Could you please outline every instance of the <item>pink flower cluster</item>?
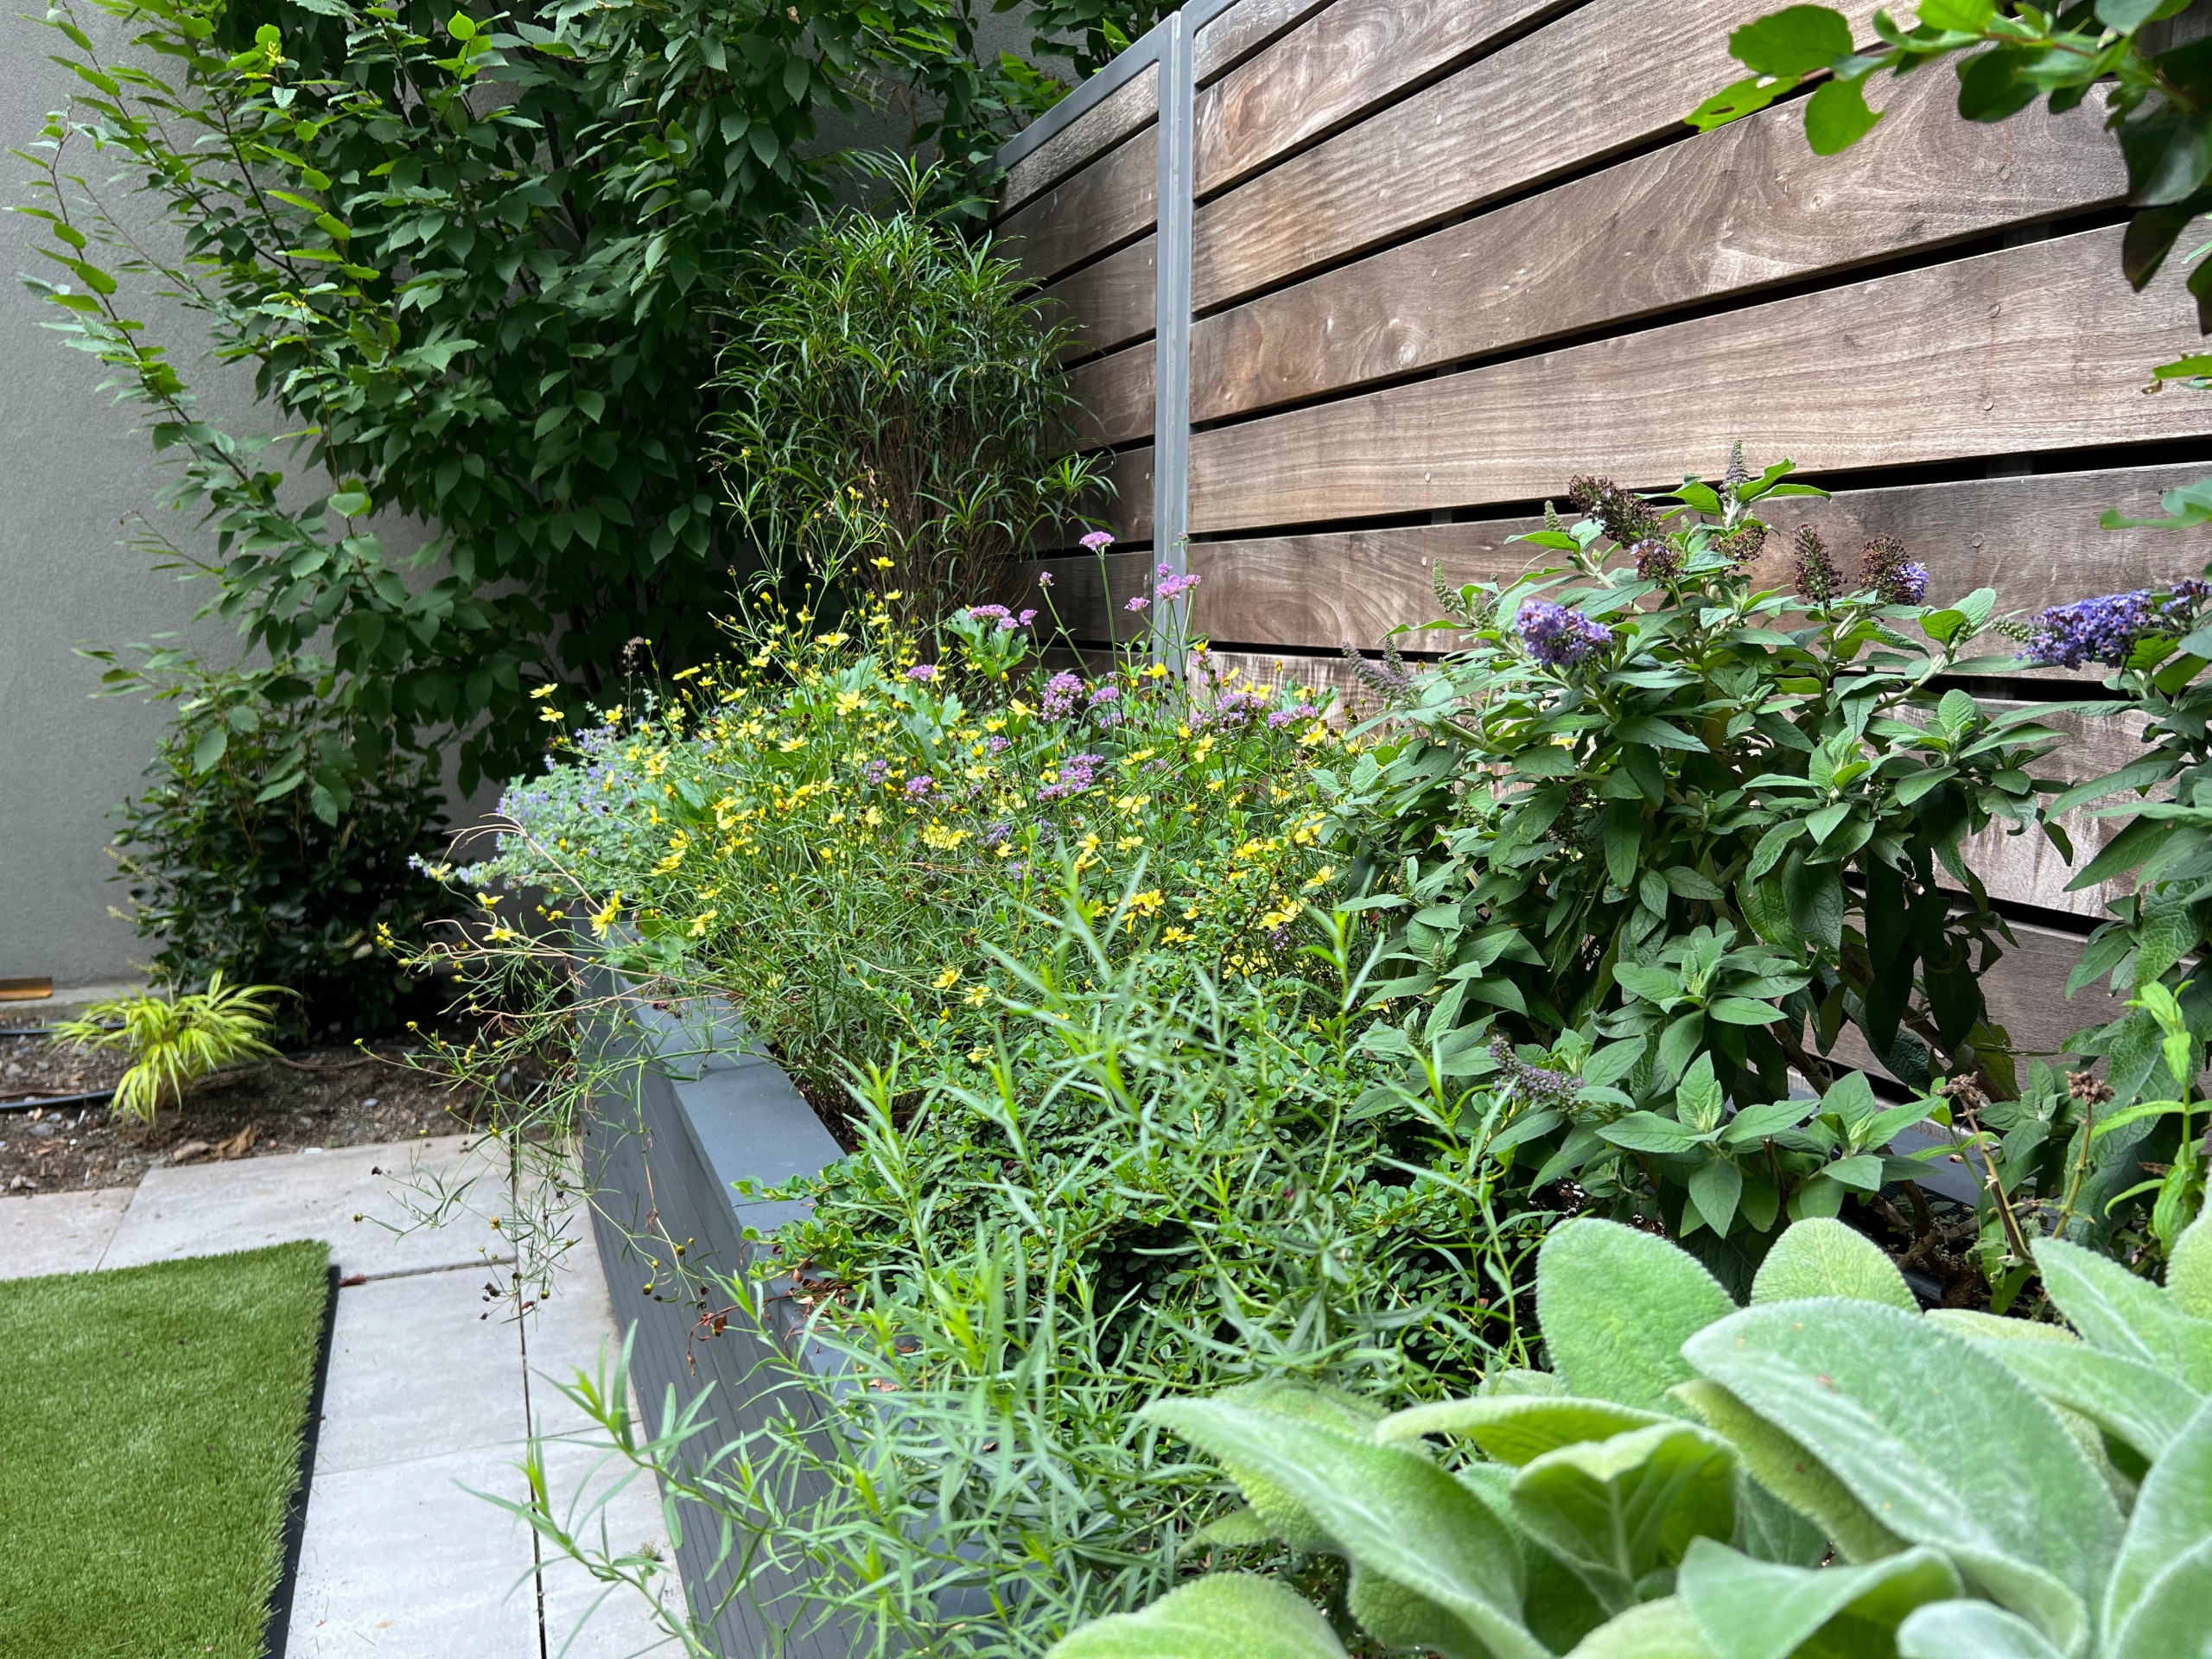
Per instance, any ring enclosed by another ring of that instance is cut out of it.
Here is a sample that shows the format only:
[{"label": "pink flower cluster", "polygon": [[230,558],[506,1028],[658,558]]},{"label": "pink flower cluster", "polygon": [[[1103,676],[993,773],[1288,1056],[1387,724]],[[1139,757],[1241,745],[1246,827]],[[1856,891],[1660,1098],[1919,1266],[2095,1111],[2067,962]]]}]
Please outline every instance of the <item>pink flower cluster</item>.
[{"label": "pink flower cluster", "polygon": [[1111,533],[1103,530],[1090,531],[1080,538],[1080,545],[1095,554],[1102,552],[1115,543],[1116,538]]},{"label": "pink flower cluster", "polygon": [[1016,615],[1006,607],[994,604],[969,607],[965,613],[966,616],[974,620],[995,620],[1000,632],[1008,632],[1028,627],[1038,613],[1035,609],[1026,609]]},{"label": "pink flower cluster", "polygon": [[1104,762],[1106,756],[1084,753],[1071,757],[1058,769],[1058,781],[1040,790],[1039,795],[1039,802],[1060,799],[1083,792],[1091,787],[1095,781],[1095,767]]},{"label": "pink flower cluster", "polygon": [[1125,608],[1131,612],[1142,612],[1149,607],[1154,598],[1163,601],[1175,600],[1200,584],[1202,577],[1197,574],[1179,575],[1175,574],[1170,566],[1163,563],[1157,567],[1154,593],[1151,597],[1138,595],[1128,601]]},{"label": "pink flower cluster", "polygon": [[924,664],[913,666],[906,671],[906,677],[911,681],[926,683],[933,681],[939,677],[938,665]]}]

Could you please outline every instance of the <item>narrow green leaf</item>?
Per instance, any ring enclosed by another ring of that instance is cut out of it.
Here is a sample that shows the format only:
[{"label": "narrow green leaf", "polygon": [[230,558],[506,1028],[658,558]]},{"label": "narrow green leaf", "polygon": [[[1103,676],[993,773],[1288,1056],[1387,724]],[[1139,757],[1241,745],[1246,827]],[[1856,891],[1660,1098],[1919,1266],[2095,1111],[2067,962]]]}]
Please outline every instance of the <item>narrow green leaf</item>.
[{"label": "narrow green leaf", "polygon": [[2034,1244],[2035,1260],[2052,1301],[2092,1347],[2161,1370],[2200,1395],[2212,1393],[2212,1321],[2196,1319],[2182,1312],[2166,1294],[2103,1255],[2060,1239],[2047,1238]]}]

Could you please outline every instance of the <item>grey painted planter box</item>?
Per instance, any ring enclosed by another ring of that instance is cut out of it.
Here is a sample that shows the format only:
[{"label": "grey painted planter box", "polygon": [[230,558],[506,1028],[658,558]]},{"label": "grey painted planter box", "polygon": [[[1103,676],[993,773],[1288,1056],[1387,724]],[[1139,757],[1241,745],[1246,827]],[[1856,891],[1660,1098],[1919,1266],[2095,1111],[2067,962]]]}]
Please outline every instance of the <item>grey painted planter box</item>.
[{"label": "grey painted planter box", "polygon": [[[658,1429],[669,1389],[684,1403],[711,1385],[707,1414],[715,1424],[697,1443],[705,1451],[766,1421],[763,1391],[775,1383],[771,1341],[789,1349],[804,1321],[789,1301],[771,1302],[767,1333],[736,1318],[717,1336],[698,1326],[700,1307],[645,1294],[652,1256],[668,1263],[673,1245],[684,1243],[687,1265],[737,1275],[760,1247],[745,1240],[747,1227],[764,1236],[804,1211],[804,1203],[747,1201],[732,1186],[741,1180],[764,1185],[817,1171],[841,1156],[839,1148],[781,1069],[750,1048],[732,1012],[721,1001],[685,1004],[680,1014],[629,999],[626,1020],[608,1014],[594,1035],[613,1051],[643,1062],[626,1069],[632,1093],[605,1103],[586,1142],[588,1185],[594,1190],[594,1227],[619,1324],[634,1332],[632,1376],[650,1427]],[[754,1569],[749,1592],[733,1600],[715,1626],[727,1659],[776,1652],[803,1659],[845,1659],[854,1643],[835,1626],[808,1631],[791,1574]],[[720,1537],[718,1518],[702,1512],[687,1520],[677,1562],[694,1610],[713,1607],[730,1589],[731,1570],[711,1571]]]}]

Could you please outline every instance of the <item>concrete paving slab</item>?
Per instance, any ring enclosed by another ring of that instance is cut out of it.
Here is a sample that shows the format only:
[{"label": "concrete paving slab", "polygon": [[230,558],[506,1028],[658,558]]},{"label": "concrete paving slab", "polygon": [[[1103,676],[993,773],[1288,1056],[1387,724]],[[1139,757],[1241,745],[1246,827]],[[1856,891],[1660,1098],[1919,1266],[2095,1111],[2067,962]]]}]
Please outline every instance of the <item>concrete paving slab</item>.
[{"label": "concrete paving slab", "polygon": [[[547,1446],[548,1485],[565,1525],[590,1548],[616,1556],[649,1551],[666,1566],[652,1582],[659,1594],[680,1612],[684,1598],[663,1521],[658,1484],[649,1474],[624,1479],[633,1465],[584,1446],[556,1442]],[[658,1627],[647,1598],[626,1585],[608,1586],[573,1560],[547,1549],[542,1568],[543,1615],[547,1659],[632,1659],[634,1655],[675,1652],[677,1644]]]},{"label": "concrete paving slab", "polygon": [[483,1300],[486,1273],[458,1269],[377,1281],[340,1289],[317,1448],[315,1502],[324,1472],[340,1473],[470,1449],[502,1449],[518,1459],[526,1432],[520,1338],[499,1304]]},{"label": "concrete paving slab", "polygon": [[530,1373],[532,1414],[541,1433],[564,1433],[588,1424],[580,1409],[559,1392],[580,1370],[594,1377],[611,1369],[621,1349],[622,1333],[614,1315],[588,1217],[580,1211],[571,1218],[574,1243],[554,1281],[550,1294],[523,1318],[522,1341]]},{"label": "concrete paving slab", "polygon": [[132,1190],[120,1187],[0,1199],[0,1280],[86,1271],[97,1268],[130,1203]]},{"label": "concrete paving slab", "polygon": [[520,1501],[526,1491],[512,1448],[478,1449],[314,1477],[287,1646],[288,1659],[357,1659],[366,1654],[397,1659],[537,1659],[541,1651],[533,1573],[533,1539],[527,1527],[474,1493],[490,1492]]},{"label": "concrete paving slab", "polygon": [[[497,1149],[474,1155],[474,1137],[449,1135],[399,1143],[244,1160],[220,1165],[155,1169],[145,1175],[99,1265],[110,1268],[254,1248],[300,1238],[327,1241],[342,1274],[378,1276],[483,1263],[510,1253],[487,1221],[508,1207],[503,1170],[491,1161]],[[394,1182],[413,1169],[422,1181],[474,1182],[467,1210],[437,1227],[409,1228],[408,1211]]]}]

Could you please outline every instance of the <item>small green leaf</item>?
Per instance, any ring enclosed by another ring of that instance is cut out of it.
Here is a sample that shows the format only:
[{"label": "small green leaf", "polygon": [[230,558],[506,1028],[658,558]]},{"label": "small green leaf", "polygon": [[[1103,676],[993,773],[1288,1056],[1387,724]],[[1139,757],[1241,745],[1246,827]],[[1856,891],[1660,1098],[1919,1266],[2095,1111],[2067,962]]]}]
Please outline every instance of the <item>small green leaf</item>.
[{"label": "small green leaf", "polygon": [[2163,1370],[2198,1394],[2212,1393],[2212,1321],[2196,1319],[2182,1312],[2169,1297],[2107,1256],[2060,1239],[2045,1237],[2033,1245],[2037,1265],[2050,1299],[2091,1346]]},{"label": "small green leaf", "polygon": [[1376,1426],[1373,1437],[1383,1443],[1417,1439],[1432,1434],[1453,1434],[1470,1439],[1494,1460],[1517,1467],[1561,1446],[1597,1440],[1671,1421],[1660,1414],[1634,1409],[1611,1402],[1562,1395],[1490,1395],[1416,1406],[1390,1414]]},{"label": "small green leaf", "polygon": [[1841,13],[1825,7],[1796,4],[1732,31],[1729,43],[1731,54],[1761,75],[1799,77],[1828,67],[1834,60],[1851,54],[1853,44],[1849,23]]},{"label": "small green leaf", "polygon": [[1934,1603],[1916,1611],[1899,1628],[1897,1639],[1897,1659],[2064,1659],[2032,1624],[1990,1602],[1960,1599]]},{"label": "small green leaf", "polygon": [[1637,1583],[1656,1569],[1679,1562],[1694,1538],[1725,1538],[1733,1531],[1736,1457],[1725,1441],[1691,1424],[1677,1421],[1572,1445],[1542,1454],[1522,1468],[1511,1485],[1514,1516],[1529,1533],[1563,1558],[1617,1586],[1621,1607],[1633,1602]]},{"label": "small green leaf", "polygon": [[195,742],[193,753],[193,766],[195,773],[204,774],[211,771],[224,757],[227,747],[227,732],[219,725],[206,731]]},{"label": "small green leaf", "polygon": [[1689,1197],[1695,1205],[1699,1215],[1718,1236],[1726,1237],[1732,1224],[1743,1187],[1742,1173],[1732,1157],[1723,1154],[1713,1154],[1691,1174],[1687,1184]]},{"label": "small green leaf", "polygon": [[1781,1659],[1786,1655],[1878,1654],[1886,1649],[1898,1624],[1916,1607],[1962,1594],[1964,1588],[1955,1569],[1937,1552],[1919,1548],[1863,1567],[1838,1566],[1815,1570],[1752,1560],[1708,1538],[1692,1545],[1678,1573],[1678,1591],[1721,1659]]},{"label": "small green leaf", "polygon": [[1833,79],[1818,86],[1808,100],[1805,118],[1807,140],[1816,155],[1830,156],[1840,153],[1865,137],[1882,118],[1866,105],[1862,80]]}]

